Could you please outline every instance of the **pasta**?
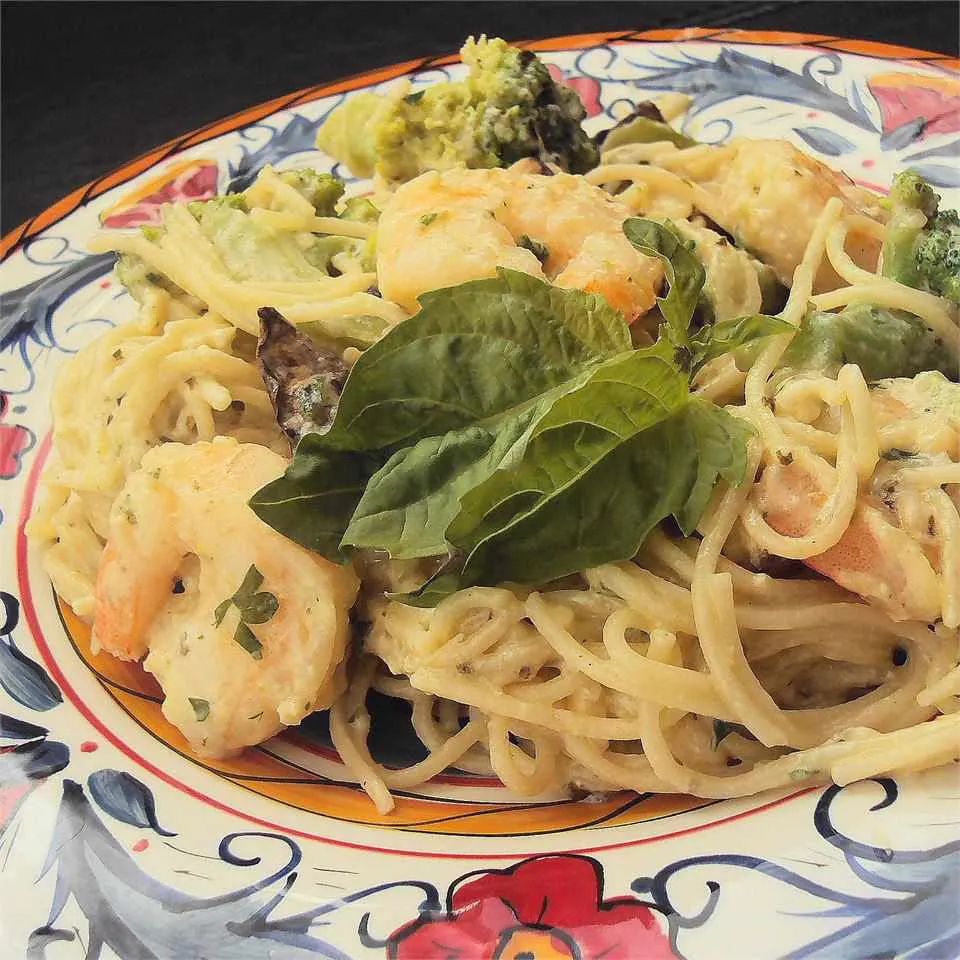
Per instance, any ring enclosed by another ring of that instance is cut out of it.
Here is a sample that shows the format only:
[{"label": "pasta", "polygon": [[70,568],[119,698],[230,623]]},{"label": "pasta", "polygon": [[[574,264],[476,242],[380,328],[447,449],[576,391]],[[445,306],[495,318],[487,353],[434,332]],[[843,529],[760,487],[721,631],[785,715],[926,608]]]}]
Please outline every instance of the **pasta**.
[{"label": "pasta", "polygon": [[[692,397],[721,406],[751,430],[742,484],[719,481],[694,531],[681,536],[671,522],[655,526],[634,558],[594,564],[552,581],[464,586],[427,608],[388,597],[418,582],[418,564],[358,551],[352,560],[365,586],[353,616],[365,625],[339,672],[329,729],[343,761],[382,813],[390,812],[392,789],[409,789],[452,767],[493,776],[525,798],[558,791],[657,790],[731,799],[770,789],[922,769],[960,758],[960,417],[930,399],[928,374],[882,379],[853,362],[783,374],[812,309],[825,312],[860,304],[908,313],[930,333],[955,369],[960,355],[957,307],[944,298],[884,276],[876,256],[889,231],[875,201],[785,145],[772,152],[798,165],[789,197],[810,197],[816,215],[788,241],[761,217],[741,224],[790,288],[776,330],[747,355],[729,350],[706,361],[692,378]],[[662,266],[625,242],[619,227],[630,216],[671,219],[703,264],[716,322],[762,312],[766,267],[720,234],[723,196],[762,175],[764,194],[776,193],[775,160],[756,158],[748,142],[720,148],[660,142],[616,146],[576,183],[583,238],[575,248],[559,170],[551,181],[524,162],[506,171],[427,172],[411,189],[381,182],[382,223],[345,219],[340,208],[324,213],[270,167],[245,195],[255,227],[307,249],[317,236],[340,243],[328,274],[243,274],[190,210],[167,207],[161,236],[102,234],[93,245],[128,257],[150,276],[135,320],[102,336],[65,365],[53,398],[55,459],[44,476],[43,500],[31,525],[57,592],[83,619],[96,620],[100,560],[126,484],[149,449],[167,443],[193,444],[224,436],[291,456],[256,362],[259,307],[274,306],[295,326],[337,343],[344,370],[371,344],[349,340],[360,316],[386,330],[405,324],[419,293],[488,275],[504,264],[563,289],[590,289],[635,317],[634,342],[652,341],[665,315]],[[403,770],[383,766],[368,749],[370,691],[406,701],[426,756]],[[542,209],[517,210],[528,190],[543,190],[558,228],[538,246],[529,239]],[[418,239],[438,216],[448,224],[422,253]],[[376,269],[363,250],[374,237],[378,244]],[[380,293],[404,290],[395,303]]]}]

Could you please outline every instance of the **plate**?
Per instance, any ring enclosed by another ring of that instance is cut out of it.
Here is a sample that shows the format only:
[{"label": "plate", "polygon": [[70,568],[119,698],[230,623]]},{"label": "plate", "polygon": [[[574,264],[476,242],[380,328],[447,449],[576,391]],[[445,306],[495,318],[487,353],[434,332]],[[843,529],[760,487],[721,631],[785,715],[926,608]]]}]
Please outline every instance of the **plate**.
[{"label": "plate", "polygon": [[[160,204],[245,187],[264,164],[331,166],[313,147],[318,125],[343,98],[411,74],[415,87],[461,72],[450,58],[398,65],[275,100],[162,146],[59,202],[3,239],[0,375],[0,536],[3,556],[0,637],[0,926],[6,956],[161,958],[519,958],[918,957],[960,956],[959,768],[954,766],[912,777],[712,803],[685,797],[617,794],[595,804],[548,797],[522,804],[490,780],[450,773],[405,796],[385,818],[349,780],[331,748],[323,715],[235,760],[200,763],[159,713],[156,686],[139,668],[90,652],[88,631],[57,599],[23,531],[51,445],[48,403],[52,379],[64,360],[107,327],[132,316],[132,304],[111,274],[112,256],[89,255],[84,244],[99,224],[125,228],[155,222]],[[584,100],[594,130],[627,113],[635,100],[672,90],[692,96],[686,131],[711,144],[738,135],[791,140],[868,186],[883,190],[897,170],[910,165],[934,183],[952,207],[960,201],[960,80],[955,59],[911,50],[818,36],[694,30],[559,38],[530,44]],[[401,762],[416,748],[390,736],[388,716],[373,737],[380,759]]]}]

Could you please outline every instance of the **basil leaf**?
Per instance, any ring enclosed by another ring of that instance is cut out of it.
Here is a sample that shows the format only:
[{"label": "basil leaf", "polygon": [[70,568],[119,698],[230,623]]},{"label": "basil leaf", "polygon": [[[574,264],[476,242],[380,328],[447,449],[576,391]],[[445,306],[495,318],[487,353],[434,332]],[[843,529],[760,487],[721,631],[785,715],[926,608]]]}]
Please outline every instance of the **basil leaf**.
[{"label": "basil leaf", "polygon": [[359,358],[348,377],[333,424],[323,443],[329,449],[368,451],[403,446],[501,412],[568,380],[588,364],[631,348],[630,334],[623,317],[600,296],[558,288],[520,272],[499,268],[497,278],[474,281],[421,295],[421,311],[390,331]]},{"label": "basil leaf", "polygon": [[210,705],[208,701],[203,699],[189,697],[188,700],[194,712],[197,721],[202,722],[208,718],[210,711]]},{"label": "basil leaf", "polygon": [[449,550],[445,530],[456,513],[460,497],[503,465],[521,458],[533,423],[542,410],[541,404],[485,424],[474,424],[438,437],[430,437],[398,452],[371,479],[343,536],[344,545],[381,549],[397,559],[443,555]]},{"label": "basil leaf", "polygon": [[256,660],[261,660],[263,656],[262,649],[262,644],[246,623],[241,621],[238,625],[234,635],[234,640]]},{"label": "basil leaf", "polygon": [[735,733],[749,740],[756,741],[755,737],[746,727],[741,724],[719,719],[714,719],[713,724],[713,748],[716,749],[725,738],[731,734]]},{"label": "basil leaf", "polygon": [[[341,539],[366,488],[368,495],[348,542],[358,546],[371,544],[364,520],[413,497],[397,494],[387,472],[368,482],[396,450],[531,403],[554,388],[562,390],[595,363],[631,348],[630,333],[622,316],[598,296],[558,288],[520,272],[500,269],[497,277],[423,294],[420,312],[397,326],[359,358],[346,381],[333,425],[325,435],[308,435],[299,442],[294,459],[284,476],[258,491],[248,503],[260,518],[285,536],[332,559],[341,557]],[[433,526],[424,527],[420,540],[403,555],[422,556],[425,549],[446,552]],[[438,463],[422,484],[441,483],[442,463]],[[416,454],[428,458],[434,448],[428,445]]]},{"label": "basil leaf", "polygon": [[278,597],[269,592],[260,592],[255,594],[240,608],[242,621],[248,624],[260,624],[269,621],[277,612],[279,605]]},{"label": "basil leaf", "polygon": [[471,490],[461,501],[459,512],[447,532],[451,543],[465,552],[475,549],[485,538],[535,510],[581,478],[614,449],[672,414],[686,402],[688,394],[686,377],[659,356],[637,351],[597,368],[592,378],[579,389],[562,397],[536,425],[522,462],[511,470],[501,470]]},{"label": "basil leaf", "polygon": [[672,510],[673,514],[685,536],[689,536],[695,529],[708,503],[719,475],[734,487],[744,481],[747,463],[747,445],[754,434],[754,428],[749,423],[698,397],[693,397],[675,427],[689,439],[694,458],[685,482],[689,484],[684,502]]},{"label": "basil leaf", "polygon": [[250,499],[249,504],[258,517],[278,532],[305,547],[333,560],[342,559],[340,545],[343,534],[371,476],[383,461],[380,457],[325,449],[323,436],[307,435],[297,446],[295,457],[283,476],[262,488]]},{"label": "basil leaf", "polygon": [[647,256],[655,257],[662,262],[669,287],[669,291],[665,297],[657,297],[660,309],[666,321],[670,338],[675,345],[682,346],[687,343],[689,326],[705,281],[705,270],[693,250],[693,244],[684,240],[667,224],[643,218],[631,218],[624,221],[623,232],[634,246]]},{"label": "basil leaf", "polygon": [[789,322],[777,317],[760,314],[753,314],[741,317],[726,319],[701,328],[690,340],[694,369],[698,368],[710,360],[754,344],[761,339],[783,333],[792,332],[795,328]]}]

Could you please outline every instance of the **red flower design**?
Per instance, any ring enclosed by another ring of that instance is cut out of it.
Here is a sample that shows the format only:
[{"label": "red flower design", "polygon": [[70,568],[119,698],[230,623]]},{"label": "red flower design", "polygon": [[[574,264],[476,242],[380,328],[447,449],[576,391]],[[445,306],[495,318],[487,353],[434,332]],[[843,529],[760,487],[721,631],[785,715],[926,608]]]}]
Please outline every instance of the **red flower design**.
[{"label": "red flower design", "polygon": [[922,133],[918,139],[931,134],[960,131],[960,80],[949,77],[933,77],[900,73],[891,73],[871,76],[868,84],[881,109],[883,132],[888,133],[918,119],[925,121]]},{"label": "red flower design", "polygon": [[160,222],[162,205],[170,202],[204,200],[213,197],[217,191],[218,168],[215,162],[205,160],[180,162],[132,193],[126,196],[103,216],[103,225],[112,228],[127,228]]},{"label": "red flower design", "polygon": [[388,944],[388,955],[395,960],[581,960],[675,960],[667,938],[649,907],[630,896],[604,900],[602,866],[594,859],[582,856],[559,855],[531,858],[506,870],[480,871],[461,878],[449,888],[446,914],[438,918],[421,918],[395,931]]},{"label": "red flower design", "polygon": [[[26,427],[16,424],[8,424],[0,422],[0,479],[11,479],[19,473],[23,454],[33,446],[35,439],[33,432]],[[4,420],[9,404],[7,394],[0,393],[0,421]]]},{"label": "red flower design", "polygon": [[600,99],[601,82],[591,77],[571,74],[565,74],[563,70],[554,64],[549,64],[548,70],[555,81],[560,82],[574,90],[580,97],[586,109],[588,118],[604,112]]}]

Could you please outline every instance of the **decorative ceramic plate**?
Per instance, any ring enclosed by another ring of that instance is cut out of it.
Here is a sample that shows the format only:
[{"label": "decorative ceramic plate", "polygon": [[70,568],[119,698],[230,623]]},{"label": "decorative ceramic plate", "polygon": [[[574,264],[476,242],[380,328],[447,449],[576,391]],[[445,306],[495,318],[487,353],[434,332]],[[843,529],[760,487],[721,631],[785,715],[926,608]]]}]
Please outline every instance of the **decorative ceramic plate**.
[{"label": "decorative ceramic plate", "polygon": [[[385,818],[350,781],[330,745],[324,714],[233,761],[200,762],[160,714],[155,683],[136,666],[91,654],[87,629],[57,601],[23,530],[50,447],[48,401],[52,379],[63,360],[106,327],[132,317],[132,304],[112,276],[113,257],[88,255],[84,243],[101,223],[118,228],[153,222],[162,203],[245,186],[265,163],[330,165],[313,147],[318,125],[344,98],[410,74],[416,86],[461,72],[454,59],[407,63],[275,100],[162,146],[59,202],[3,240],[0,465],[3,612],[0,634],[0,947],[3,957],[240,958],[590,958],[957,957],[960,953],[960,767],[914,777],[712,803],[678,796],[615,794],[595,804],[558,799],[522,804],[491,780],[450,773],[404,796]],[[897,170],[911,165],[941,190],[950,207],[960,199],[960,81],[956,61],[935,54],[818,36],[690,30],[561,38],[531,45],[585,101],[593,130],[601,128],[653,93],[676,90],[694,98],[684,128],[701,140],[717,143],[732,135],[786,137],[875,190],[884,188]],[[402,760],[411,747],[379,731],[373,741],[380,760]]]}]

